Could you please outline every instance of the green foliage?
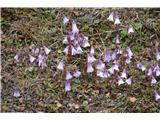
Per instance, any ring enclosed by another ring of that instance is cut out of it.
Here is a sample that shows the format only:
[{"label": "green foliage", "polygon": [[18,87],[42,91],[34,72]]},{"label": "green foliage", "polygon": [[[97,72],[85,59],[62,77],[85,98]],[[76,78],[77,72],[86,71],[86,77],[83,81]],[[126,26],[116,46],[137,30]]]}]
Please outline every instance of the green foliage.
[{"label": "green foliage", "polygon": [[137,22],[136,21],[133,25],[134,29],[137,30],[143,29],[141,28],[143,27],[141,23]]}]

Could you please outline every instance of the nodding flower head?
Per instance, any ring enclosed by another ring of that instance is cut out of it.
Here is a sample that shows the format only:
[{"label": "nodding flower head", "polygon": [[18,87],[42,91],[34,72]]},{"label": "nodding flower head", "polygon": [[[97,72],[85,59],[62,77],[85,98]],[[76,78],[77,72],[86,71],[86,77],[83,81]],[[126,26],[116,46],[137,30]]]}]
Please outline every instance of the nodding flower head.
[{"label": "nodding flower head", "polygon": [[132,58],[133,54],[130,48],[128,47],[126,48],[127,56],[131,58]]},{"label": "nodding flower head", "polygon": [[104,74],[102,70],[98,70],[97,72],[97,76],[102,77],[100,78],[104,78]]},{"label": "nodding flower head", "polygon": [[105,68],[105,64],[100,60],[98,60],[96,64],[96,69],[101,70],[103,70]]},{"label": "nodding flower head", "polygon": [[71,75],[70,71],[66,70],[66,80],[68,80],[72,79],[72,75]]},{"label": "nodding flower head", "polygon": [[116,44],[119,44],[120,42],[120,38],[119,34],[116,34],[115,41],[116,39]]},{"label": "nodding flower head", "polygon": [[129,85],[133,84],[132,83],[132,77],[128,77],[130,78],[126,79],[126,83]]},{"label": "nodding flower head", "polygon": [[64,44],[68,44],[68,40],[67,36],[65,36],[63,42]]},{"label": "nodding flower head", "polygon": [[71,85],[70,81],[66,81],[65,84],[65,90],[66,92],[71,90]]},{"label": "nodding flower head", "polygon": [[119,76],[117,77],[118,83],[118,85],[124,84],[125,83],[121,77]]},{"label": "nodding flower head", "polygon": [[111,12],[109,15],[108,19],[107,17],[108,20],[113,22],[114,20],[114,12]]},{"label": "nodding flower head", "polygon": [[47,64],[45,59],[44,59],[41,64],[42,69],[48,66],[47,65]]},{"label": "nodding flower head", "polygon": [[20,93],[19,89],[16,89],[13,94],[13,96],[17,98],[20,97]]},{"label": "nodding flower head", "polygon": [[71,45],[71,55],[76,55],[77,53],[76,49]]},{"label": "nodding flower head", "polygon": [[19,59],[20,53],[17,53],[14,57],[15,60],[18,61],[19,61]]},{"label": "nodding flower head", "polygon": [[74,70],[73,76],[77,78],[81,75],[81,72],[77,69],[79,68],[75,67]]},{"label": "nodding flower head", "polygon": [[153,75],[152,77],[151,84],[153,84],[157,83],[157,81]]},{"label": "nodding flower head", "polygon": [[153,71],[151,66],[150,66],[147,71],[147,75],[150,76],[152,75]]},{"label": "nodding flower head", "polygon": [[158,63],[155,68],[156,70],[155,69],[156,73],[156,76],[160,76],[160,66],[159,68]]},{"label": "nodding flower head", "polygon": [[125,64],[130,64],[131,63],[131,59],[132,58],[128,57],[128,54],[126,58]]},{"label": "nodding flower head", "polygon": [[82,42],[82,47],[85,48],[89,47],[90,45],[88,41],[88,37],[83,36],[85,37],[84,38]]},{"label": "nodding flower head", "polygon": [[114,70],[113,66],[109,69],[107,70],[111,73],[109,74],[114,74]]},{"label": "nodding flower head", "polygon": [[64,70],[64,67],[65,65],[63,60],[61,60],[58,65],[57,68],[60,70]]},{"label": "nodding flower head", "polygon": [[70,46],[69,45],[67,46],[66,47],[63,52],[67,55],[69,54],[69,50]]},{"label": "nodding flower head", "polygon": [[98,70],[97,72],[97,76],[101,77],[102,78],[106,78],[110,77],[110,75],[108,71],[106,71],[108,70],[104,68],[103,70]]},{"label": "nodding flower head", "polygon": [[104,78],[107,78],[111,76],[106,68],[105,70],[104,68],[103,72]]},{"label": "nodding flower head", "polygon": [[112,60],[117,60],[117,54],[116,49],[112,54]]},{"label": "nodding flower head", "polygon": [[160,59],[160,53],[157,49],[156,56],[157,61],[159,61]]},{"label": "nodding flower head", "polygon": [[32,49],[32,53],[37,54],[38,54],[40,50],[39,49],[37,46],[36,48],[34,48]]},{"label": "nodding flower head", "polygon": [[106,50],[104,54],[104,62],[110,62],[111,59],[110,52]]},{"label": "nodding flower head", "polygon": [[116,60],[114,64],[112,67],[113,69],[119,71],[119,66],[120,66],[118,62]]},{"label": "nodding flower head", "polygon": [[31,63],[35,61],[36,59],[36,58],[29,54],[29,59]]},{"label": "nodding flower head", "polygon": [[87,64],[87,73],[92,73],[94,70],[94,68],[93,68],[91,63],[89,61]]},{"label": "nodding flower head", "polygon": [[114,24],[117,25],[121,23],[119,18],[118,15],[115,16],[115,20]]},{"label": "nodding flower head", "polygon": [[117,54],[122,54],[122,52],[123,52],[121,48],[120,47],[117,51]]},{"label": "nodding flower head", "polygon": [[71,41],[75,40],[75,34],[73,32],[69,32],[67,38],[68,39],[72,40]]},{"label": "nodding flower head", "polygon": [[137,66],[137,68],[141,70],[141,71],[145,71],[146,69],[144,65],[140,63],[138,63]]},{"label": "nodding flower head", "polygon": [[66,15],[65,17],[64,15],[63,20],[64,25],[65,24],[69,22],[69,20]]},{"label": "nodding flower head", "polygon": [[133,33],[134,31],[133,27],[131,26],[133,25],[129,25],[128,29],[128,33]]},{"label": "nodding flower head", "polygon": [[121,74],[121,78],[127,78],[127,76],[126,69],[123,69],[123,72]]},{"label": "nodding flower head", "polygon": [[87,62],[89,63],[91,63],[97,60],[96,59],[92,54],[87,54]]},{"label": "nodding flower head", "polygon": [[45,54],[44,53],[40,53],[38,57],[38,66],[41,66],[43,63],[45,58]]},{"label": "nodding flower head", "polygon": [[46,54],[46,55],[50,53],[52,51],[50,49],[45,46],[44,45],[44,50]]},{"label": "nodding flower head", "polygon": [[155,101],[159,101],[160,100],[160,96],[157,91],[154,91],[154,93]]},{"label": "nodding flower head", "polygon": [[91,47],[90,54],[92,54],[93,55],[95,51],[94,47]]},{"label": "nodding flower head", "polygon": [[78,29],[75,21],[73,21],[72,24],[72,32],[75,34],[79,32],[79,29]]},{"label": "nodding flower head", "polygon": [[76,50],[77,55],[78,54],[82,54],[83,52],[83,51],[79,44],[77,44],[75,48]]}]

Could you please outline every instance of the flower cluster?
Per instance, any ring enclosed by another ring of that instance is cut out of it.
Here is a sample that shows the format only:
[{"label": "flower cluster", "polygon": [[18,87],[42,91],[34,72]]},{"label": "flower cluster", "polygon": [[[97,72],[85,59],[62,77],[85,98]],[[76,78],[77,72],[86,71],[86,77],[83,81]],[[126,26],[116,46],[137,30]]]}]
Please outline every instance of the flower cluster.
[{"label": "flower cluster", "polygon": [[[79,29],[78,29],[75,21],[72,21],[72,31],[67,34],[69,35],[66,35],[63,41],[64,44],[66,44],[66,49],[65,47],[64,52],[67,56],[69,54],[71,55],[82,54],[83,50],[82,51],[82,47],[85,48],[89,47],[90,45],[88,41],[88,37],[84,36],[84,35],[79,33]],[[65,24],[67,22],[65,22],[66,20],[65,19],[68,19],[65,15],[64,21]]]},{"label": "flower cluster", "polygon": [[[101,78],[107,78],[114,76],[112,77],[117,76],[116,78],[118,81],[118,85],[125,83],[124,80],[126,80],[126,83],[130,85],[131,85],[132,81],[132,77],[130,76],[129,78],[127,75],[127,71],[124,65],[123,67],[123,64],[125,63],[119,63],[120,59],[119,58],[125,54],[126,58],[127,59],[128,59],[127,57],[128,55],[130,60],[131,59],[133,54],[129,47],[127,47],[126,52],[123,53],[122,49],[115,49],[111,54],[111,51],[107,50],[105,51],[103,56],[103,60],[99,59],[96,59],[94,55],[94,52],[91,51],[95,51],[94,50],[93,46],[90,51],[91,52],[87,54],[87,73],[92,73],[96,69],[97,76],[99,76]],[[128,64],[131,62],[127,63]]]},{"label": "flower cluster", "polygon": [[[159,81],[156,80],[160,79],[160,68],[158,64],[158,62],[160,59],[160,51],[159,53],[157,49],[156,54],[156,60],[158,61],[153,62],[155,63],[150,64],[148,68],[144,67],[146,66],[141,63],[138,63],[137,66],[137,68],[143,72],[146,72],[146,76],[147,80],[149,80],[151,85],[155,84]],[[154,91],[155,99],[156,101],[160,100],[160,96],[157,91]]]},{"label": "flower cluster", "polygon": [[[69,33],[68,31],[68,33],[64,38],[63,42],[66,46],[64,50],[64,52],[67,56],[68,57],[74,56],[80,54],[84,53],[83,52],[82,48],[86,48],[90,46],[89,42],[88,37],[87,37],[80,33],[76,23],[77,22],[73,21],[71,22],[72,26],[71,25],[72,29]],[[68,65],[67,67],[64,60],[61,60],[58,65],[57,68],[58,69],[64,71],[65,71],[65,76],[66,74],[65,81],[66,79],[65,86],[65,91],[70,91],[71,89],[71,79],[74,77],[78,78],[81,74],[81,73],[78,68],[77,66],[73,66],[73,68],[69,68]],[[63,22],[65,24],[67,24],[69,21],[69,19],[65,16],[64,15]]]},{"label": "flower cluster", "polygon": [[[43,68],[42,69],[46,67],[47,67],[46,56],[52,51],[50,49],[45,46],[44,46],[41,48],[36,47],[32,49],[32,50],[28,55],[28,61],[29,59],[30,63],[37,62],[39,67]],[[14,58],[18,63],[21,58],[22,57],[20,52],[18,52],[14,57]]]}]

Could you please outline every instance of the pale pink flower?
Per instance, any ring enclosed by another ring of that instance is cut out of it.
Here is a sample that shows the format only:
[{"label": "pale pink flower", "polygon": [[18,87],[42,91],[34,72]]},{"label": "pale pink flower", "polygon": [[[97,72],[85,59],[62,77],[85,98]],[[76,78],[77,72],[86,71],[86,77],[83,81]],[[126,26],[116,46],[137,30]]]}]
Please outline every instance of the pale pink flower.
[{"label": "pale pink flower", "polygon": [[144,65],[140,63],[138,63],[137,66],[137,68],[143,71],[147,70],[146,69]]},{"label": "pale pink flower", "polygon": [[14,57],[15,60],[18,61],[19,61],[19,58],[20,54],[18,52]]},{"label": "pale pink flower", "polygon": [[131,58],[129,57],[127,57],[125,63],[126,64],[130,64],[131,62]]},{"label": "pale pink flower", "polygon": [[153,75],[152,77],[151,84],[153,84],[157,83],[157,81]]},{"label": "pale pink flower", "polygon": [[148,72],[147,70],[147,75],[150,76],[152,75],[153,71],[152,72],[152,67],[149,67]]},{"label": "pale pink flower", "polygon": [[114,52],[113,50],[112,56],[112,60],[117,60],[117,54],[116,49]]},{"label": "pale pink flower", "polygon": [[129,85],[133,84],[132,83],[132,77],[131,77],[127,79],[126,78],[126,83]]},{"label": "pale pink flower", "polygon": [[126,69],[123,69],[123,72],[121,74],[121,78],[127,78]]},{"label": "pale pink flower", "polygon": [[108,69],[104,69],[103,71],[103,75],[105,79],[106,78],[110,77],[110,75],[108,71],[106,70]]},{"label": "pale pink flower", "polygon": [[117,51],[117,54],[122,54],[122,49],[120,47]]},{"label": "pale pink flower", "polygon": [[115,24],[117,25],[121,23],[119,18],[116,14],[115,19],[114,25]]},{"label": "pale pink flower", "polygon": [[69,22],[69,20],[65,15],[63,18],[63,23],[65,24]]},{"label": "pale pink flower", "polygon": [[72,31],[74,34],[79,32],[79,29],[78,29],[75,21],[73,21],[72,24]]},{"label": "pale pink flower", "polygon": [[130,58],[132,58],[133,54],[130,48],[131,47],[127,47],[126,52],[127,52],[127,56]]},{"label": "pale pink flower", "polygon": [[157,91],[154,91],[155,101],[159,101],[160,100],[160,96]]},{"label": "pale pink flower", "polygon": [[109,74],[114,74],[114,70],[113,66],[109,69],[107,70],[111,73]]},{"label": "pale pink flower", "polygon": [[68,44],[68,41],[67,36],[65,36],[63,42],[64,44]]},{"label": "pale pink flower", "polygon": [[71,90],[71,85],[70,81],[66,81],[65,84],[65,90],[66,92]]},{"label": "pale pink flower", "polygon": [[91,47],[90,54],[92,54],[93,55],[95,51],[94,47]]},{"label": "pale pink flower", "polygon": [[159,61],[160,59],[160,53],[157,49],[156,56],[157,61]]},{"label": "pale pink flower", "polygon": [[67,70],[66,73],[66,80],[68,80],[72,79],[73,76],[71,75],[70,71]]},{"label": "pale pink flower", "polygon": [[40,53],[38,57],[38,66],[41,66],[44,61],[45,57],[45,54],[44,53]]},{"label": "pale pink flower", "polygon": [[114,68],[112,69],[119,71],[119,66],[120,66],[118,62],[116,62],[112,67]]},{"label": "pale pink flower", "polygon": [[47,56],[51,51],[51,50],[45,46],[44,45],[44,50]]},{"label": "pale pink flower", "polygon": [[36,58],[29,54],[29,59],[31,63],[35,61],[36,59]]},{"label": "pale pink flower", "polygon": [[63,52],[67,55],[68,55],[69,51],[69,46],[66,46],[66,47]]},{"label": "pale pink flower", "polygon": [[114,20],[114,12],[111,12],[109,15],[108,19],[107,17],[108,20],[113,22]]},{"label": "pale pink flower", "polygon": [[104,74],[102,70],[98,70],[100,71],[97,71],[97,76],[101,77],[102,79],[104,76]]},{"label": "pale pink flower", "polygon": [[64,67],[65,65],[63,60],[61,60],[58,65],[57,68],[60,70],[64,70]]},{"label": "pale pink flower", "polygon": [[87,54],[87,62],[93,63],[92,62],[96,61],[96,58],[91,54]]},{"label": "pale pink flower", "polygon": [[77,44],[75,50],[76,48],[76,53],[78,54],[82,54],[83,52],[83,51],[79,44]]},{"label": "pale pink flower", "polygon": [[105,64],[100,60],[98,60],[96,64],[96,69],[101,70],[103,70],[105,68]]},{"label": "pale pink flower", "polygon": [[133,25],[129,25],[128,29],[128,33],[133,33],[134,31],[133,27],[131,26]]},{"label": "pale pink flower", "polygon": [[118,78],[118,85],[124,84],[125,83],[122,78],[118,76],[117,80]]},{"label": "pale pink flower", "polygon": [[82,47],[86,48],[90,46],[89,42],[88,41],[88,37],[84,37],[83,41],[82,42]]},{"label": "pale pink flower", "polygon": [[111,59],[110,52],[106,50],[104,54],[104,62],[110,62]]},{"label": "pale pink flower", "polygon": [[89,61],[87,64],[87,73],[92,73],[94,70],[94,68],[93,68],[91,63]]},{"label": "pale pink flower", "polygon": [[20,97],[20,91],[17,89],[16,89],[13,94],[13,96],[17,98]]},{"label": "pale pink flower", "polygon": [[120,38],[119,34],[116,34],[116,39],[115,37],[116,43],[117,44],[121,43],[120,42]]},{"label": "pale pink flower", "polygon": [[77,53],[76,49],[72,46],[71,47],[71,55],[76,55]]},{"label": "pale pink flower", "polygon": [[38,54],[40,50],[38,49],[40,48],[35,47],[37,48],[33,48],[32,51],[33,52],[31,53]]},{"label": "pale pink flower", "polygon": [[73,74],[74,77],[78,78],[81,74],[81,73],[78,69],[76,66]]}]

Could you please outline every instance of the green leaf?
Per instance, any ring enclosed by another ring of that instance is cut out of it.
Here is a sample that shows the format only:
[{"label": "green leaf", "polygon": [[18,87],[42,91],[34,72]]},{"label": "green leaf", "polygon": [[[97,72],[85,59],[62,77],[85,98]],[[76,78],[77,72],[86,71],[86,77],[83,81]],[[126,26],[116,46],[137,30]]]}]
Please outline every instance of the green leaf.
[{"label": "green leaf", "polygon": [[140,23],[134,23],[133,27],[134,25],[134,29],[138,30],[141,29],[142,29],[142,24]]},{"label": "green leaf", "polygon": [[120,34],[123,38],[124,37],[128,35],[128,33],[126,29],[125,29],[121,31]]}]

